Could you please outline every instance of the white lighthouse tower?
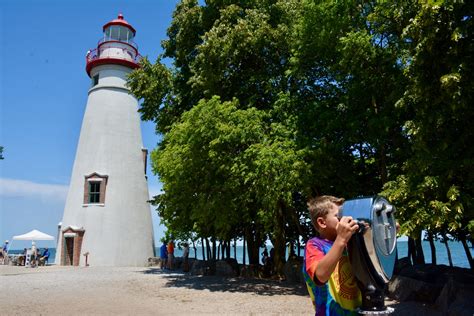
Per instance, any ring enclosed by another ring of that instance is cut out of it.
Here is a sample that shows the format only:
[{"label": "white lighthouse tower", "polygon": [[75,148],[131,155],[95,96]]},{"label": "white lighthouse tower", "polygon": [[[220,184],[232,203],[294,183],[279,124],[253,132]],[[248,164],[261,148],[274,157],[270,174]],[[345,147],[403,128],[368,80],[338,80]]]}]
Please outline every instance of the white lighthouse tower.
[{"label": "white lighthouse tower", "polygon": [[137,112],[138,104],[137,99],[130,94],[126,86],[127,75],[138,66],[139,55],[137,46],[133,41],[136,31],[119,13],[118,18],[109,22],[103,26],[103,37],[99,40],[97,48],[87,53],[86,60],[86,70],[91,80],[86,109],[84,116],[61,227],[59,231],[56,261],[59,265],[122,266],[144,266],[148,258],[154,256],[154,245],[146,173],[147,151],[142,148],[142,142],[139,117]]}]

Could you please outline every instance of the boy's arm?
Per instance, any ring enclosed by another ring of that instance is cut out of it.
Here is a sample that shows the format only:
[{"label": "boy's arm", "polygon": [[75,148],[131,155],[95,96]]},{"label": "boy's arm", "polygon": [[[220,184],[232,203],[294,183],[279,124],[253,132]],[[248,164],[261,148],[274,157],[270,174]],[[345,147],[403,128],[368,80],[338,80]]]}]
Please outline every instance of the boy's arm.
[{"label": "boy's arm", "polygon": [[352,219],[352,217],[342,217],[336,228],[337,232],[337,237],[328,253],[321,259],[316,268],[315,275],[314,277],[321,283],[325,283],[329,280],[330,276],[334,270],[347,244],[351,237],[357,230],[358,226]]}]

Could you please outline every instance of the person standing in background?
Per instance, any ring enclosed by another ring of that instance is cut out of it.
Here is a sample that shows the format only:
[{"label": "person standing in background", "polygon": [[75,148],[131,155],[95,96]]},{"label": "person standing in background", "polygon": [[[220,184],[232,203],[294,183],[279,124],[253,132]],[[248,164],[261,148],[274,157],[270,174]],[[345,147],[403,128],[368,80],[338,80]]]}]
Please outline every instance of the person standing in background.
[{"label": "person standing in background", "polygon": [[5,240],[5,242],[0,252],[1,260],[2,260],[2,264],[8,264],[8,252],[9,240]]},{"label": "person standing in background", "polygon": [[5,240],[5,242],[2,248],[3,253],[6,254],[8,253],[9,240]]},{"label": "person standing in background", "polygon": [[0,251],[0,264],[8,264],[8,254],[7,256],[8,249],[8,245],[9,241],[7,240],[6,240],[4,245],[2,249]]},{"label": "person standing in background", "polygon": [[173,240],[170,240],[167,247],[168,257],[168,269],[172,270],[173,269],[174,251],[174,244]]},{"label": "person standing in background", "polygon": [[38,250],[37,249],[36,244],[33,240],[31,249],[30,266],[32,267],[36,267],[37,263]]},{"label": "person standing in background", "polygon": [[184,243],[183,250],[183,272],[188,272],[189,270],[189,259],[188,261],[189,253],[189,247],[188,243]]},{"label": "person standing in background", "polygon": [[162,245],[160,248],[160,267],[162,270],[166,267],[167,267],[168,254],[167,249],[166,241],[164,240]]}]

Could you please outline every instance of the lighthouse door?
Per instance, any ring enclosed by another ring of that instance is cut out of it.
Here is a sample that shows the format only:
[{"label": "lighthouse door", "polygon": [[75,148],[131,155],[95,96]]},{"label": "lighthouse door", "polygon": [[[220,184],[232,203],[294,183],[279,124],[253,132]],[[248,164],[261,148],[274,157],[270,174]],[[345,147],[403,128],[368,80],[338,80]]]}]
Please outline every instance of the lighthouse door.
[{"label": "lighthouse door", "polygon": [[74,237],[65,237],[64,244],[65,244],[64,255],[64,265],[73,265],[74,249]]}]

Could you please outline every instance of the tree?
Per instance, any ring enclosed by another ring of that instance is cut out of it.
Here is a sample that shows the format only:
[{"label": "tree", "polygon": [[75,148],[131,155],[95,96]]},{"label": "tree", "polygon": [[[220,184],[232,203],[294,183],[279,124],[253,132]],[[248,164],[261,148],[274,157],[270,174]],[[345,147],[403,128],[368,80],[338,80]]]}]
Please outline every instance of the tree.
[{"label": "tree", "polygon": [[[471,2],[459,2],[437,1],[416,4],[417,11],[404,29],[402,38],[406,43],[406,64],[405,75],[409,83],[405,93],[398,104],[410,111],[410,118],[404,123],[404,129],[410,142],[412,152],[404,167],[404,179],[410,183],[408,194],[422,187],[425,194],[413,198],[428,206],[428,226],[438,228],[444,227],[443,235],[447,233],[457,236],[467,247],[466,236],[473,233],[474,222],[473,199],[473,184],[474,174],[470,167],[474,153],[472,147],[466,145],[474,135],[469,125],[474,116],[471,104],[473,100],[472,70],[474,65],[471,55],[474,50],[472,17],[474,7]],[[473,269],[472,261],[468,248],[466,253]],[[418,210],[414,210],[413,219],[417,218]]]},{"label": "tree", "polygon": [[[363,5],[356,1],[337,2],[333,1],[305,1],[304,15],[299,26],[296,53],[294,60],[294,74],[298,81],[298,97],[302,115],[299,123],[301,139],[313,152],[313,179],[319,180],[312,184],[314,193],[330,192],[341,195],[348,196],[375,194],[381,190],[383,184],[398,173],[406,154],[406,142],[401,127],[405,113],[395,107],[395,103],[403,94],[404,85],[402,68],[398,61],[398,49],[391,44],[386,31],[373,21],[377,6],[373,3],[367,3]],[[324,165],[332,166],[325,170]]]},{"label": "tree", "polygon": [[[289,64],[291,29],[288,25],[298,7],[295,1],[263,1],[209,1],[202,7],[195,1],[183,1],[178,5],[168,32],[169,39],[163,42],[165,51],[162,57],[173,57],[174,67],[169,70],[158,60],[153,66],[145,58],[141,68],[131,75],[129,85],[136,96],[144,99],[141,109],[143,119],[151,119],[158,123],[157,130],[165,136],[158,149],[152,154],[155,170],[164,184],[165,193],[155,199],[165,224],[174,230],[193,231],[203,236],[210,236],[229,241],[239,224],[249,244],[250,263],[258,263],[258,249],[266,235],[271,235],[278,247],[277,256],[281,263],[284,257],[285,231],[287,213],[291,212],[292,194],[296,189],[296,180],[304,163],[294,141],[292,116],[280,109],[292,107],[285,72]],[[243,120],[240,127],[230,127],[238,119]],[[251,133],[253,124],[260,129],[258,133]],[[235,128],[235,136],[225,136]],[[163,80],[157,83],[161,75]]]},{"label": "tree", "polygon": [[[313,232],[303,202],[309,195],[330,194],[348,197],[384,193],[398,207],[402,230],[413,238],[415,262],[423,262],[421,231],[428,230],[431,239],[449,235],[459,240],[467,247],[466,238],[474,235],[472,146],[466,146],[471,138],[473,61],[472,20],[473,4],[461,2],[385,2],[285,0],[209,0],[201,5],[195,0],[183,0],[177,6],[163,46],[164,52],[154,64],[143,58],[142,67],[131,74],[129,84],[133,93],[142,100],[140,111],[143,119],[154,120],[163,139],[152,155],[154,170],[164,184],[164,193],[154,199],[166,227],[176,235],[204,238],[203,243],[214,244],[217,239],[225,244],[236,238],[244,238],[248,244],[250,263],[258,263],[258,248],[268,236],[275,246],[279,271],[283,265],[285,244]],[[164,58],[172,59],[172,67],[165,66]]]},{"label": "tree", "polygon": [[249,252],[251,263],[258,264],[258,249],[263,242],[264,228],[270,228],[275,246],[285,247],[283,205],[291,204],[291,194],[299,184],[305,166],[300,157],[302,153],[295,149],[295,144],[288,140],[288,130],[279,123],[267,124],[268,114],[253,108],[238,110],[238,100],[230,102],[221,102],[217,96],[208,101],[203,100],[184,115],[179,123],[174,124],[163,140],[163,147],[152,152],[153,170],[160,175],[165,193],[158,197],[160,214],[167,226],[174,230],[196,231],[202,236],[211,236],[221,240],[230,241],[234,236],[235,227],[242,226],[247,238],[254,238],[252,246],[257,252]]}]

